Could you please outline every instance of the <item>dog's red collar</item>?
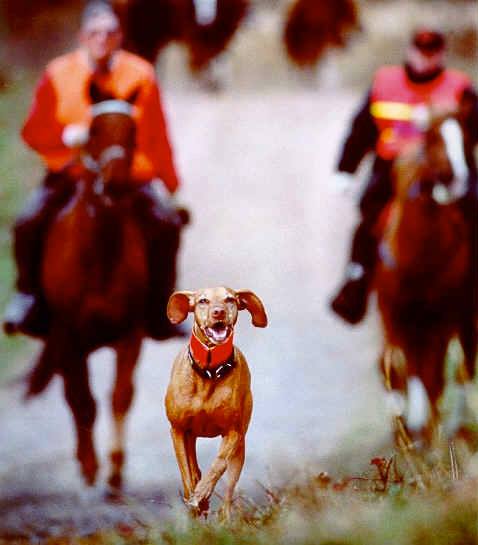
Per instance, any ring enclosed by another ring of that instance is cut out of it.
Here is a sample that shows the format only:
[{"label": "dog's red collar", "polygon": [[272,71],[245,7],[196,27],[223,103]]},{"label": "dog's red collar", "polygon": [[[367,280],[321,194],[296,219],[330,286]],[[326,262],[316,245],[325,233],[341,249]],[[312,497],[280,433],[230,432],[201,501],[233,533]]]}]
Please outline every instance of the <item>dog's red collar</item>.
[{"label": "dog's red collar", "polygon": [[220,378],[233,367],[234,354],[233,337],[232,333],[225,342],[219,345],[209,347],[200,341],[193,330],[189,346],[189,353],[193,367],[199,372],[209,378]]}]

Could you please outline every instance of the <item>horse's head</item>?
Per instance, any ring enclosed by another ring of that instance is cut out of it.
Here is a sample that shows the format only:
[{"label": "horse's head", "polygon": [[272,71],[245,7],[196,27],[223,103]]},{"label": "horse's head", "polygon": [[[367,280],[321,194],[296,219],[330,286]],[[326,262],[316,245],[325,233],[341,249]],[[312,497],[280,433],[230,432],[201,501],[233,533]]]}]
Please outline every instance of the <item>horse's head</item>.
[{"label": "horse's head", "polygon": [[135,122],[132,115],[133,105],[138,92],[134,92],[125,100],[118,100],[100,92],[95,84],[90,84],[90,94],[92,101],[92,118],[89,133],[89,138],[84,151],[83,161],[87,169],[95,173],[104,185],[123,184],[129,179],[135,145],[136,131]]},{"label": "horse's head", "polygon": [[468,187],[469,166],[468,159],[472,151],[466,119],[467,103],[465,98],[460,104],[458,109],[451,111],[430,111],[428,118],[425,122],[424,137],[418,149],[398,160],[397,170],[399,174],[397,178],[397,193],[408,199],[414,199],[418,198],[429,199],[440,205],[445,205],[455,202],[466,194]]}]

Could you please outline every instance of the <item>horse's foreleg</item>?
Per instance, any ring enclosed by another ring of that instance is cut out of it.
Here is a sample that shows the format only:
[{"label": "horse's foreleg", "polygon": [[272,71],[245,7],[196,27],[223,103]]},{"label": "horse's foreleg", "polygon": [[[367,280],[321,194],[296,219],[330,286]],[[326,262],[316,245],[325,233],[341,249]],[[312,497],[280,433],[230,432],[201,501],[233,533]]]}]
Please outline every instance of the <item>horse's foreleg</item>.
[{"label": "horse's foreleg", "polygon": [[111,487],[115,489],[120,489],[122,484],[122,473],[125,457],[124,449],[126,417],[131,405],[134,394],[134,389],[133,378],[134,372],[141,348],[141,336],[137,335],[130,337],[116,345],[117,358],[116,365],[116,375],[112,398],[113,426],[113,434],[110,454],[111,468],[108,482]]},{"label": "horse's foreleg", "polygon": [[439,418],[438,402],[443,392],[445,385],[444,363],[448,344],[448,336],[446,331],[435,331],[433,336],[424,336],[422,345],[411,350],[407,361],[410,372],[407,385],[408,394],[407,429],[416,437],[424,438],[429,443],[432,439],[434,430]]},{"label": "horse's foreleg", "polygon": [[65,397],[72,411],[76,427],[77,441],[77,459],[81,465],[83,477],[88,485],[94,484],[98,468],[98,464],[93,441],[93,427],[96,415],[96,405],[90,389],[88,374],[87,361],[86,357],[78,358],[71,357],[68,362],[68,365],[62,369],[62,374],[64,382],[64,389]]},{"label": "horse's foreleg", "polygon": [[402,415],[404,410],[406,386],[407,381],[406,374],[406,364],[405,357],[401,349],[390,345],[386,345],[379,360],[379,369],[382,377],[386,392],[386,405],[390,412],[394,417],[398,417]]},{"label": "horse's foreleg", "polygon": [[[476,363],[478,344],[477,316],[473,309],[469,309],[463,313],[463,322],[461,326],[459,336],[464,355],[464,369],[459,370],[457,380],[460,384],[466,384],[473,381],[476,371]],[[470,297],[474,296],[473,292]]]},{"label": "horse's foreleg", "polygon": [[469,403],[470,394],[473,388],[473,381],[476,370],[476,362],[478,342],[478,333],[475,315],[469,307],[468,312],[464,312],[462,316],[462,322],[459,337],[463,352],[464,358],[457,368],[455,378],[457,385],[456,398],[450,417],[446,423],[447,433],[449,437],[460,435],[470,440],[476,440],[472,431],[476,424],[476,418],[470,408]]}]

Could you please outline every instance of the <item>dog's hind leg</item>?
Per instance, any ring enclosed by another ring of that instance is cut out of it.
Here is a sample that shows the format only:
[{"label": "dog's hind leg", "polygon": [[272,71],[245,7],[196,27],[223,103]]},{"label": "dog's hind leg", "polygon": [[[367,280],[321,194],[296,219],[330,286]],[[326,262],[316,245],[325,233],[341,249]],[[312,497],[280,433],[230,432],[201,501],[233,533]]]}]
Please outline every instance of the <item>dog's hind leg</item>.
[{"label": "dog's hind leg", "polygon": [[110,454],[111,468],[108,483],[114,490],[119,490],[122,485],[122,472],[125,456],[124,450],[125,436],[126,417],[132,403],[134,392],[133,376],[139,356],[141,348],[141,336],[135,335],[124,340],[116,346],[117,355],[115,384],[112,395],[113,429],[113,434]]}]

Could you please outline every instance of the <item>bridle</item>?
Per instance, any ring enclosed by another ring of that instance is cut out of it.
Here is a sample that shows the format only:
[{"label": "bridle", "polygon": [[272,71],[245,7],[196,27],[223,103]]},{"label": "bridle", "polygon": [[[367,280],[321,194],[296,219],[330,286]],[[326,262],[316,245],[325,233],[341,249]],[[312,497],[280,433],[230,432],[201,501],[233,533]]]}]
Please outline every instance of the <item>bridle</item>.
[{"label": "bridle", "polygon": [[[102,194],[104,190],[104,181],[101,175],[102,171],[111,161],[124,158],[127,154],[126,147],[118,144],[114,144],[105,148],[101,153],[97,159],[94,159],[91,154],[85,151],[81,154],[80,159],[84,167],[89,171],[97,175],[93,185],[93,189],[96,194]],[[123,114],[132,117],[133,109],[132,105],[123,100],[106,100],[93,105],[91,109],[92,119],[104,114]]]}]

